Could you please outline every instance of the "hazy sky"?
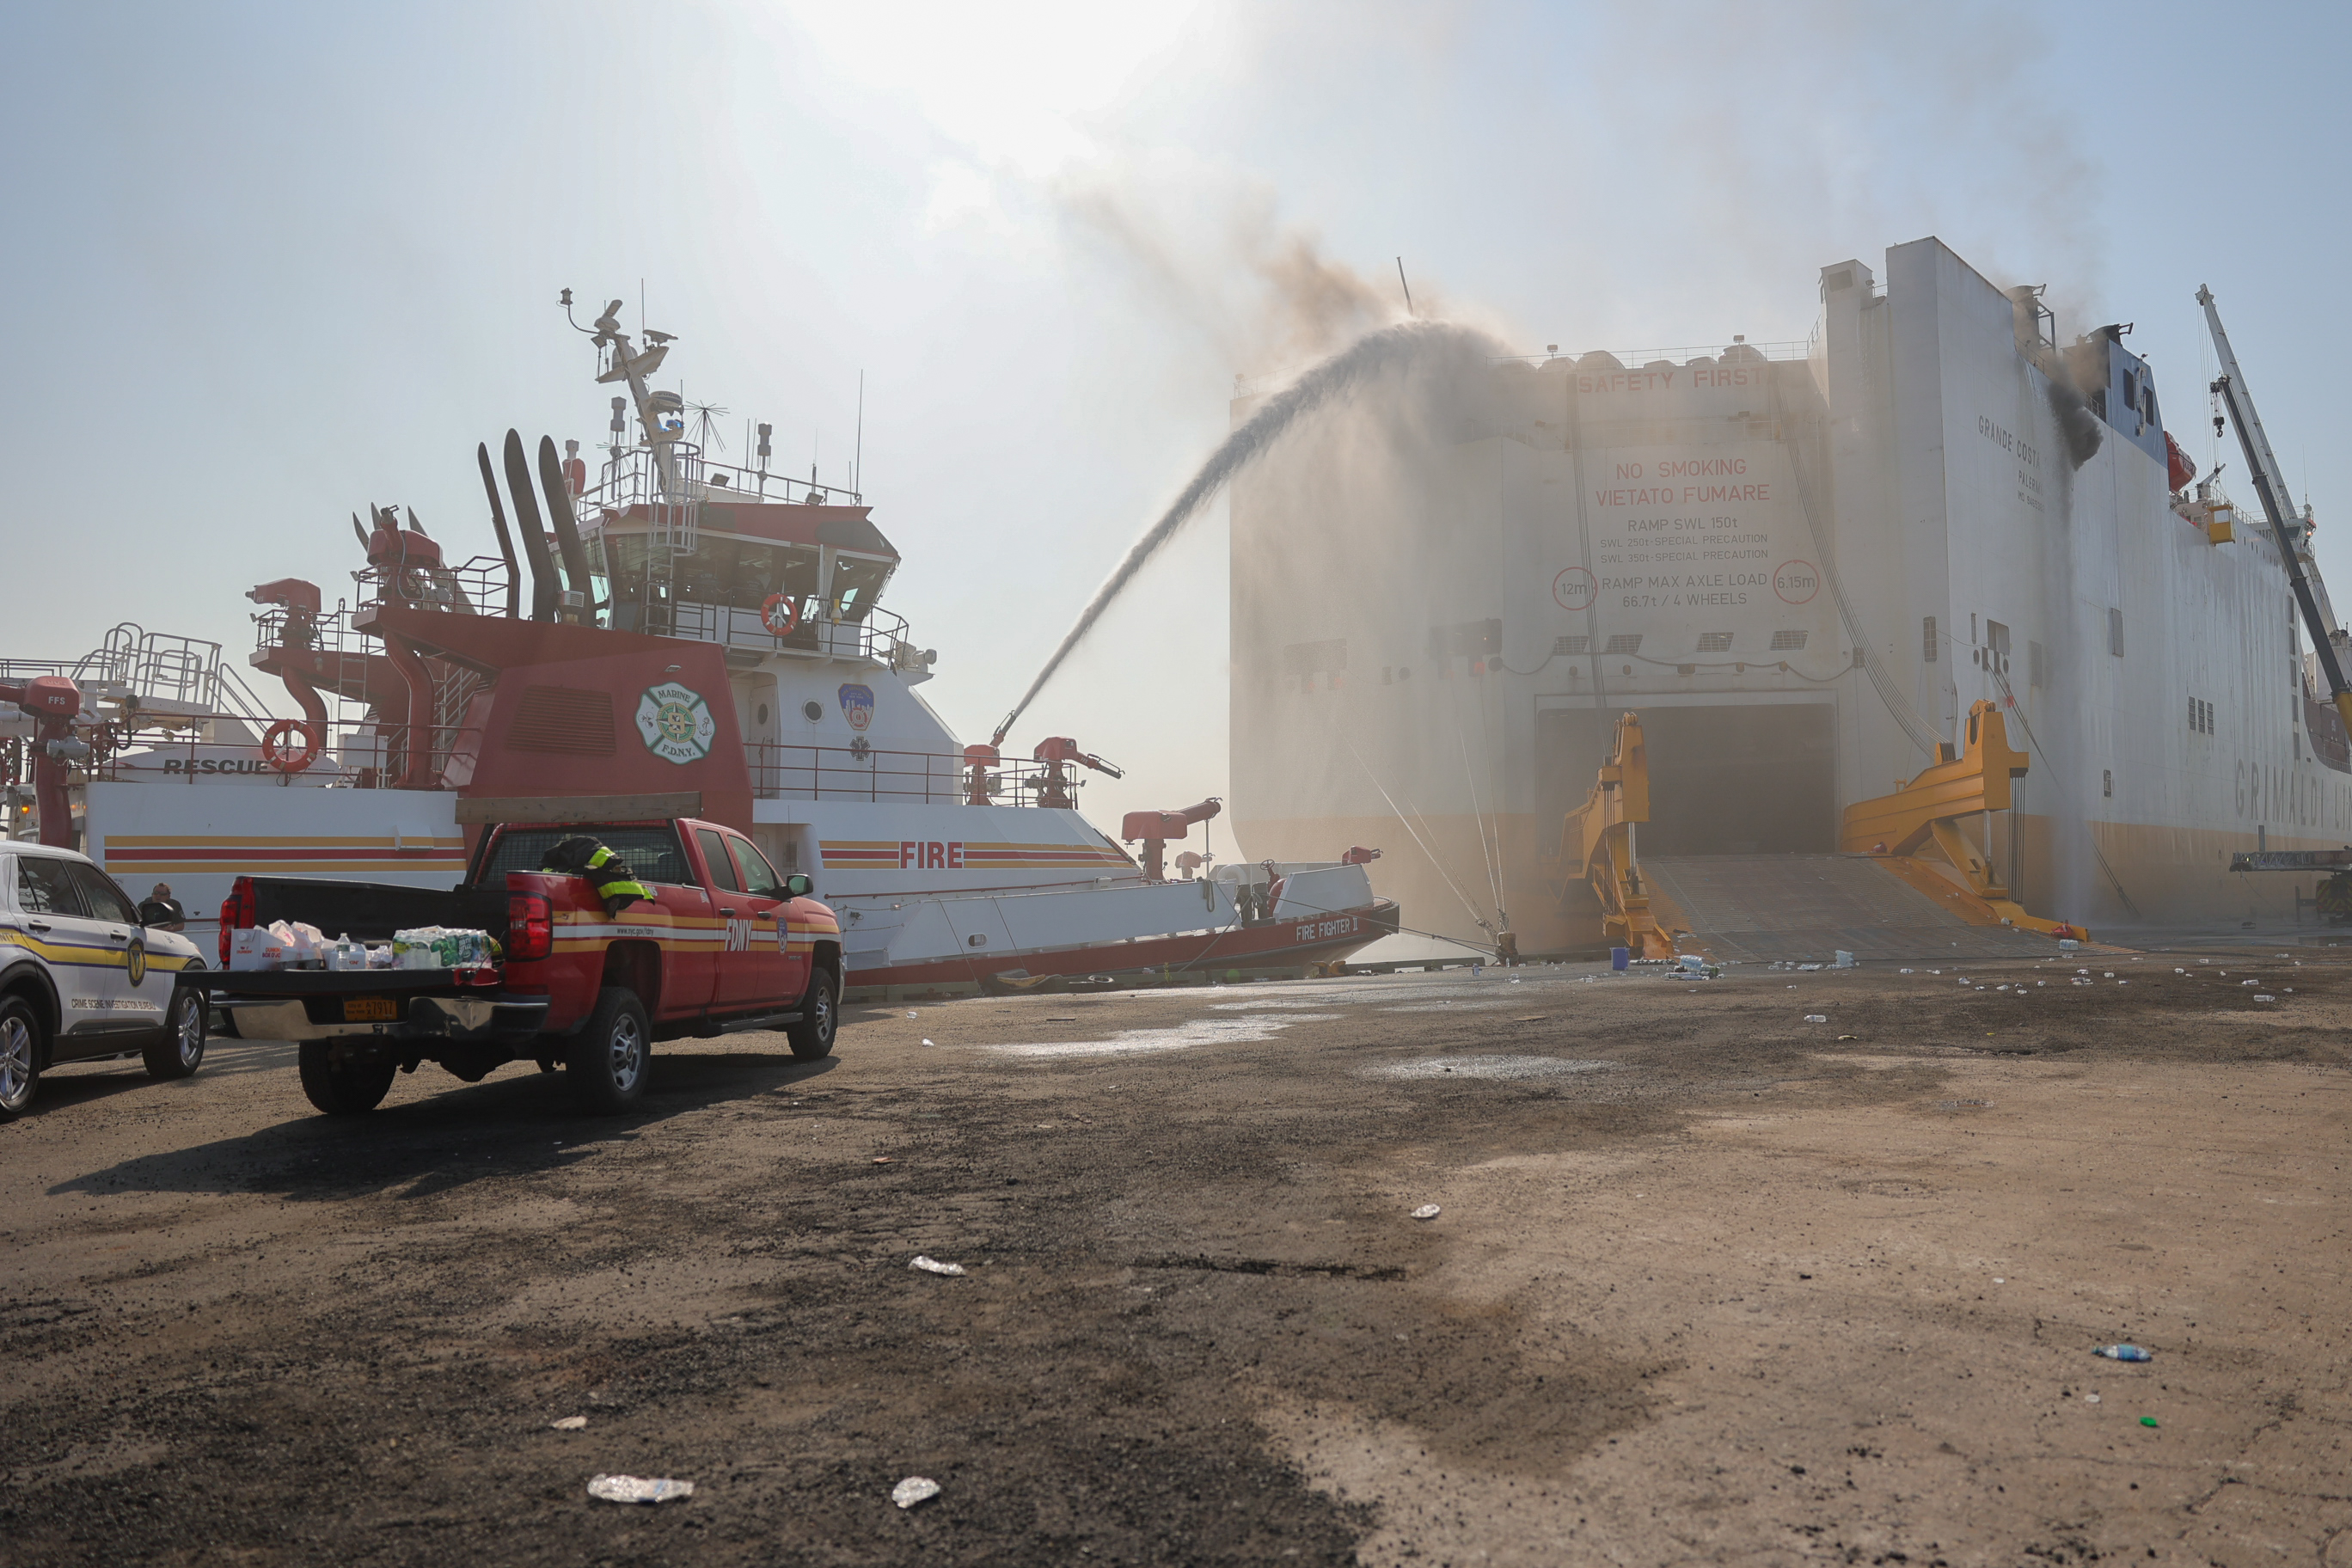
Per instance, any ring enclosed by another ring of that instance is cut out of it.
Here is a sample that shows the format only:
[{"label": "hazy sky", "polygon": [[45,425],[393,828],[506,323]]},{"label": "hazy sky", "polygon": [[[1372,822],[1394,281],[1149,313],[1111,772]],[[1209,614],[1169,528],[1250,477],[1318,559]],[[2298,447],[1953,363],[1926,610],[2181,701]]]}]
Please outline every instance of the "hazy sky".
[{"label": "hazy sky", "polygon": [[[18,0],[0,16],[0,105],[9,202],[0,274],[11,312],[5,654],[69,657],[122,620],[251,647],[247,586],[289,574],[345,593],[359,556],[345,518],[372,500],[411,504],[458,555],[493,550],[471,449],[506,430],[598,440],[605,395],[554,297],[644,299],[690,395],[775,425],[778,468],[845,482],[865,373],[865,489],[907,560],[888,600],[941,657],[926,695],[971,739],[985,738],[1105,572],[1226,429],[1234,374],[1281,371],[1365,297],[1387,300],[1402,254],[1416,290],[1533,351],[1801,340],[1813,321],[1819,266],[1935,233],[1998,281],[2047,282],[2063,331],[2133,320],[2183,444],[2210,459],[2199,283],[2216,289],[2291,482],[2316,500],[2339,605],[2352,584],[2352,396],[2334,362],[2352,128],[2338,79],[2351,28],[2341,7],[1978,5],[51,5]],[[1094,816],[1223,790],[1226,644],[1221,519],[1169,556],[1035,706],[1014,742],[1065,731],[1133,770],[1087,801]]]}]

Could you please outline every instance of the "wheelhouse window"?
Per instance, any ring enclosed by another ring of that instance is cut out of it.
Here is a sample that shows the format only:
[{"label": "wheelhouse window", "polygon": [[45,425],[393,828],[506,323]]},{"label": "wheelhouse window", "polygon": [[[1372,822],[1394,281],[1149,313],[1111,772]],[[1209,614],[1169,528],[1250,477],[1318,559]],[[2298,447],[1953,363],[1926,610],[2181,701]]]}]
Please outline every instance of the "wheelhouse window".
[{"label": "wheelhouse window", "polygon": [[745,540],[704,533],[692,552],[675,556],[665,586],[649,569],[653,544],[644,533],[604,534],[600,564],[611,582],[615,627],[669,636],[677,630],[675,602],[758,612],[771,596],[781,593],[797,607],[800,626],[787,642],[815,639],[814,604],[818,584],[819,552],[812,546]]},{"label": "wheelhouse window", "polygon": [[831,585],[834,604],[834,618],[849,624],[862,621],[877,599],[894,564],[885,560],[839,553],[835,557]]}]

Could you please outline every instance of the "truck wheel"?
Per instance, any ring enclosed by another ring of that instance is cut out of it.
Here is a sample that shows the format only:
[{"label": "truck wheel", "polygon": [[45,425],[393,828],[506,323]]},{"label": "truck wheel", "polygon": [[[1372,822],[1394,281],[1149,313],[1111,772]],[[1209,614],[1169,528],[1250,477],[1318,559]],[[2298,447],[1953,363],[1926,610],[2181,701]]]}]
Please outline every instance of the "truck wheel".
[{"label": "truck wheel", "polygon": [[0,999],[0,1121],[13,1117],[26,1109],[35,1094],[42,1052],[42,1024],[38,1014],[28,1001],[18,995]]},{"label": "truck wheel", "polygon": [[299,1078],[305,1095],[317,1110],[329,1115],[350,1115],[368,1112],[379,1105],[388,1092],[398,1068],[395,1063],[364,1064],[339,1058],[331,1041],[306,1041],[299,1044],[298,1058]]},{"label": "truck wheel", "polygon": [[651,1047],[650,1027],[642,1004],[633,991],[621,987],[604,987],[589,1020],[569,1044],[564,1057],[573,1095],[593,1113],[614,1113],[632,1108],[642,1097],[648,1073]]},{"label": "truck wheel", "polygon": [[204,993],[189,988],[177,988],[167,1010],[163,1036],[146,1047],[142,1054],[149,1077],[161,1080],[190,1078],[200,1067],[207,1043],[208,1000]]},{"label": "truck wheel", "polygon": [[820,965],[813,969],[809,988],[802,1005],[802,1022],[786,1026],[786,1032],[793,1058],[803,1060],[822,1059],[833,1051],[838,1023],[838,983],[831,969]]}]

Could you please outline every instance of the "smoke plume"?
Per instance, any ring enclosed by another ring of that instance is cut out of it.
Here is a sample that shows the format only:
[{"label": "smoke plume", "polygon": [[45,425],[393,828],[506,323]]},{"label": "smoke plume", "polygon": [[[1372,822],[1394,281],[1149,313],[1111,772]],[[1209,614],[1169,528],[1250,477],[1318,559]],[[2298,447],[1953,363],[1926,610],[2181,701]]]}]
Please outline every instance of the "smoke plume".
[{"label": "smoke plume", "polygon": [[[1239,187],[1222,174],[1162,164],[1147,169],[1108,164],[1063,184],[1057,205],[1083,235],[1107,243],[1114,258],[1153,296],[1154,306],[1188,317],[1229,366],[1255,374],[1306,363],[1330,355],[1366,333],[1409,317],[1399,283],[1369,277],[1327,255],[1312,228],[1281,222],[1270,190]],[[1426,287],[1414,300],[1423,318],[1447,314]]]}]

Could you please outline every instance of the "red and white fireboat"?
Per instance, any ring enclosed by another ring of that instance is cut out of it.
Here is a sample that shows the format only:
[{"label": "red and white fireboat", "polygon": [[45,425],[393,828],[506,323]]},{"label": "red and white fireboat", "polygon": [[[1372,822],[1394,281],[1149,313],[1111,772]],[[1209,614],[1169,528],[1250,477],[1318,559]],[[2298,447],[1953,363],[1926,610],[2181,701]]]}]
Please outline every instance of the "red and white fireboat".
[{"label": "red and white fireboat", "polygon": [[650,384],[673,340],[620,331],[617,301],[591,328],[600,384],[618,389],[601,466],[509,432],[500,452],[477,454],[499,552],[456,563],[410,513],[372,506],[357,603],[327,606],[317,585],[289,578],[262,584],[254,670],[281,681],[304,716],[272,721],[214,645],[121,627],[79,661],[0,661],[0,742],[11,832],[79,844],[130,888],[168,882],[201,929],[241,871],[452,884],[480,824],[571,800],[584,816],[694,815],[740,827],[783,872],[806,871],[842,918],[847,984],[856,988],[1020,989],[1064,977],[1224,974],[1337,961],[1397,929],[1398,906],[1372,895],[1363,848],[1327,863],[1209,866],[1188,851],[1168,875],[1167,847],[1217,814],[1218,802],[1126,816],[1118,841],[1088,824],[1075,803],[1086,772],[1118,773],[1068,737],[1046,737],[1024,761],[960,741],[917,691],[936,660],[881,602],[901,559],[856,492],[769,474],[764,426],[756,467],[714,463],[689,436],[684,400]]}]

